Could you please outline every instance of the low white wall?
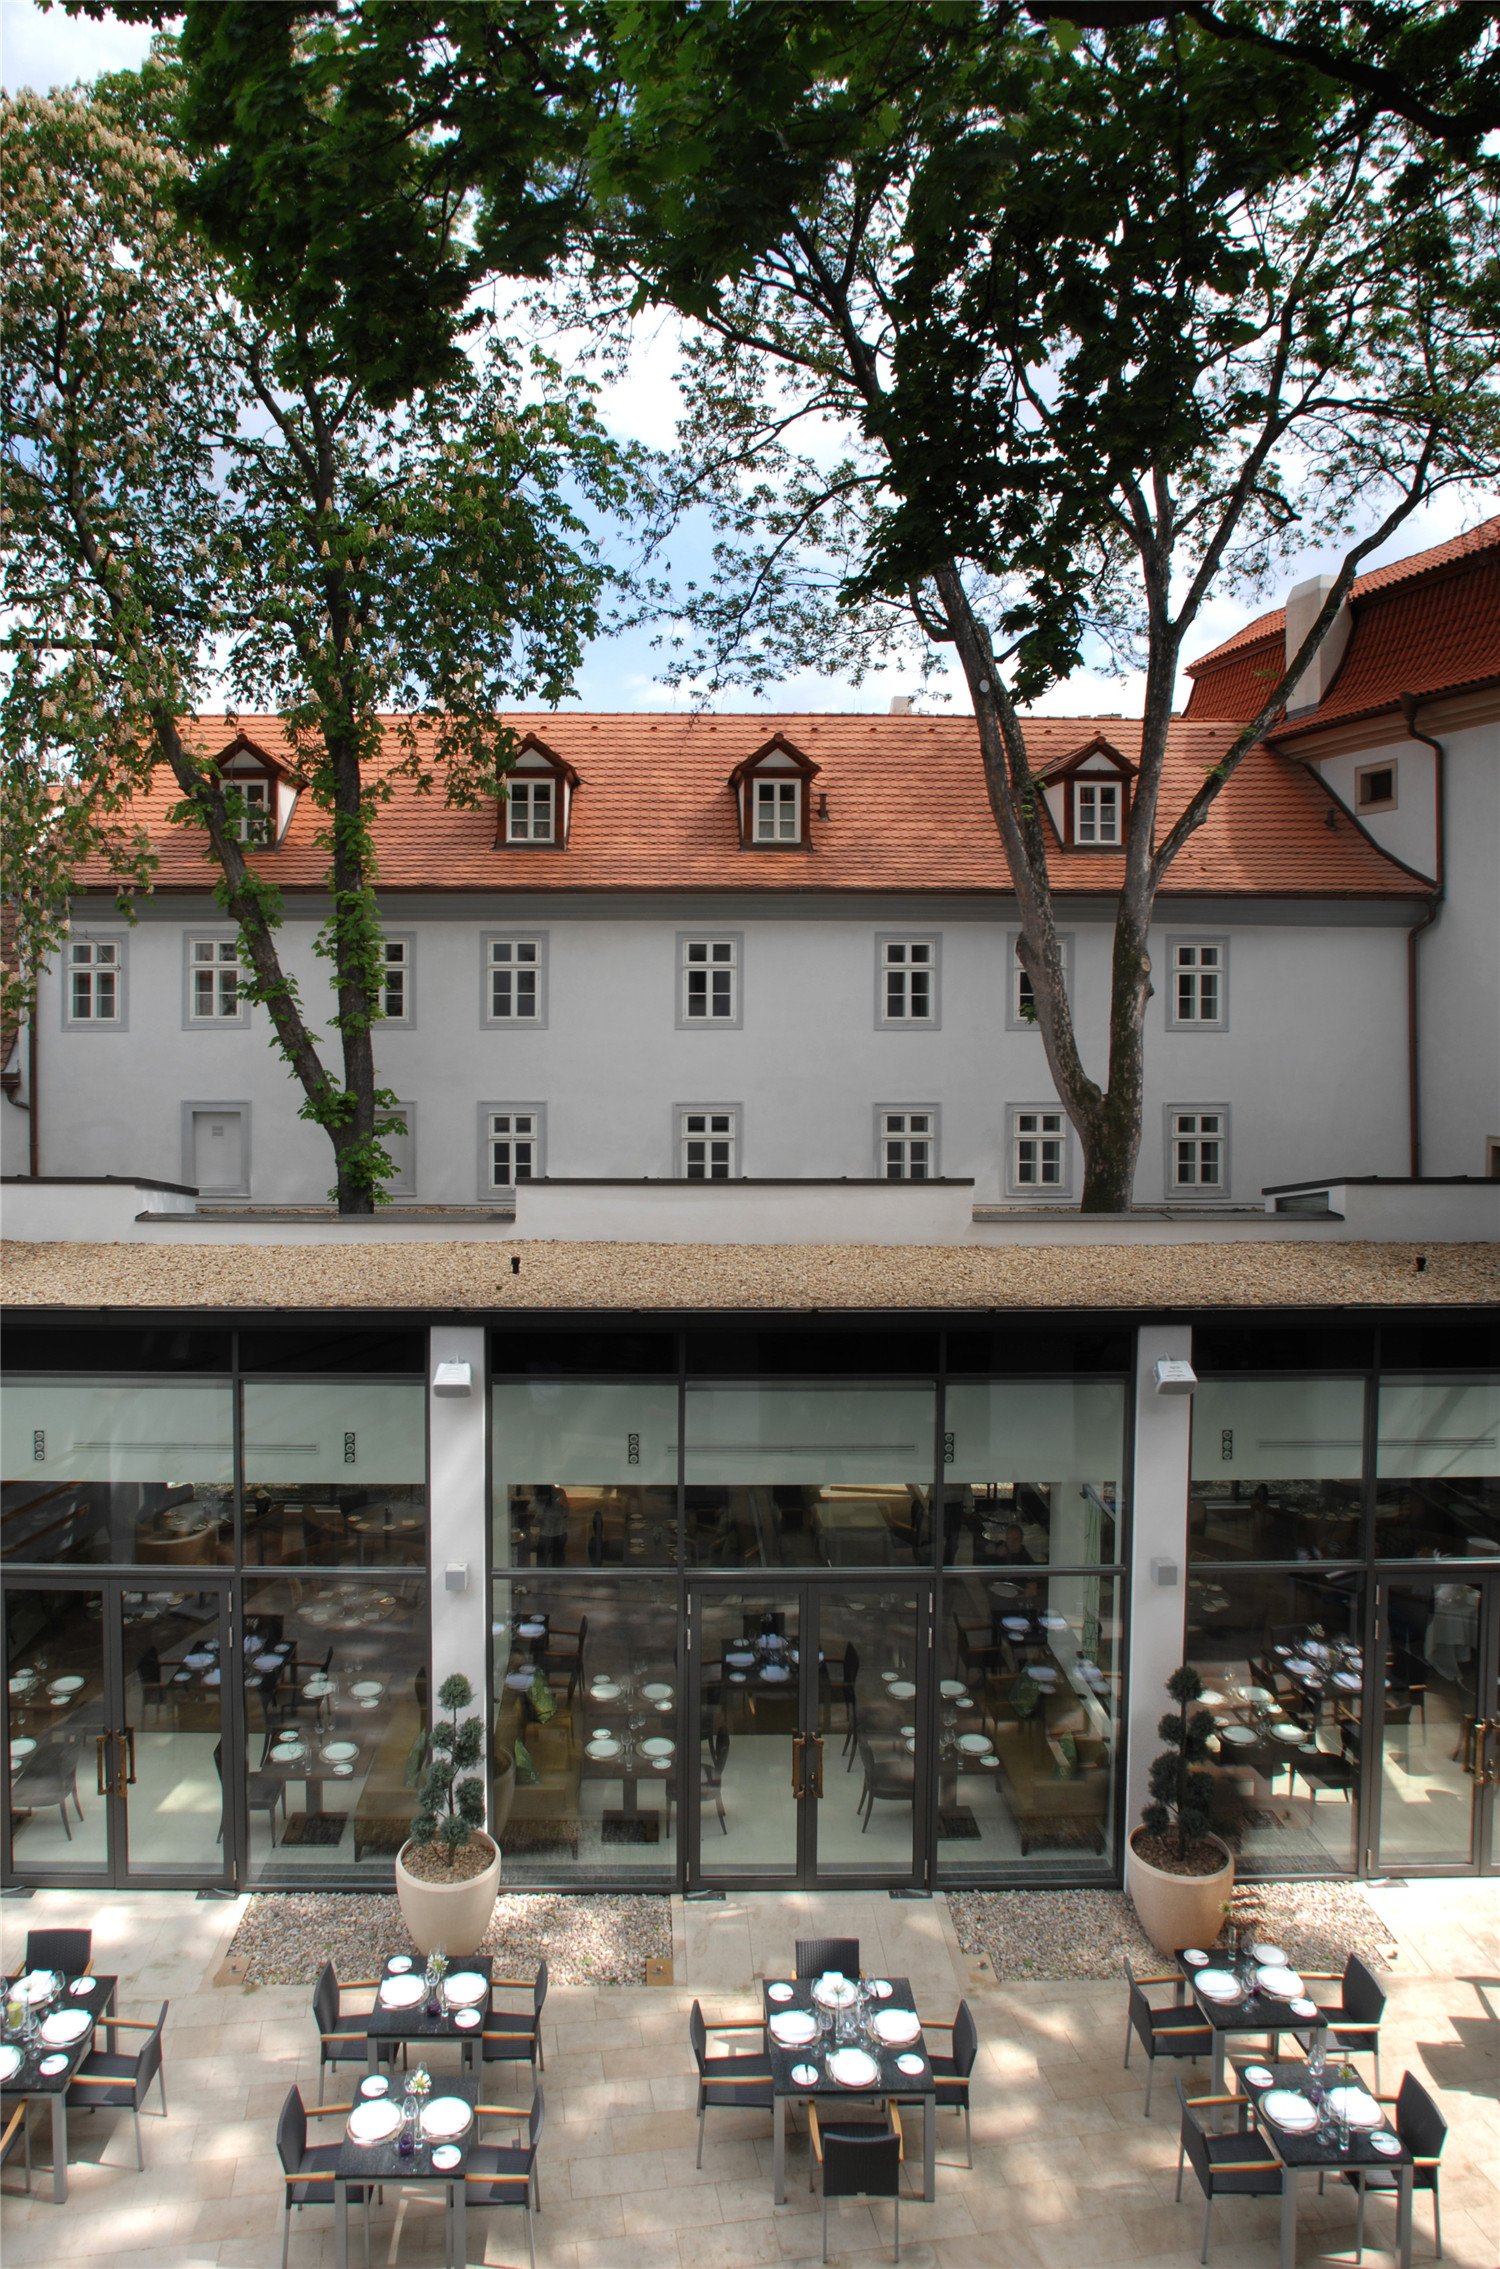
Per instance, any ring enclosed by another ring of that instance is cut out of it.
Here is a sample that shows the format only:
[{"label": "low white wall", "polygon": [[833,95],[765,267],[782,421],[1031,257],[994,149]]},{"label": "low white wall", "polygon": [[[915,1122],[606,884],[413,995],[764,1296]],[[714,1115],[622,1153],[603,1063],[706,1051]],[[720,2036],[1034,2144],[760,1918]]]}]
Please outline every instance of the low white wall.
[{"label": "low white wall", "polygon": [[[1466,1183],[1393,1181],[1374,1184],[1346,1183],[1307,1186],[1327,1189],[1330,1211],[1344,1219],[1330,1223],[1327,1232],[1344,1239],[1383,1241],[1490,1242],[1500,1240],[1500,1181],[1477,1180]],[[1272,1216],[1279,1226],[1299,1217],[1283,1213]],[[1275,1207],[1276,1198],[1268,1196],[1267,1207]]]},{"label": "low white wall", "polygon": [[0,1234],[21,1242],[116,1242],[135,1238],[135,1215],[147,1210],[175,1217],[193,1217],[196,1205],[196,1194],[133,1180],[86,1182],[38,1180],[9,1182],[0,1191]]},{"label": "low white wall", "polygon": [[516,1236],[541,1240],[779,1245],[788,1244],[956,1245],[970,1241],[973,1186],[894,1182],[835,1184],[676,1183],[555,1185],[542,1182],[517,1187]]}]

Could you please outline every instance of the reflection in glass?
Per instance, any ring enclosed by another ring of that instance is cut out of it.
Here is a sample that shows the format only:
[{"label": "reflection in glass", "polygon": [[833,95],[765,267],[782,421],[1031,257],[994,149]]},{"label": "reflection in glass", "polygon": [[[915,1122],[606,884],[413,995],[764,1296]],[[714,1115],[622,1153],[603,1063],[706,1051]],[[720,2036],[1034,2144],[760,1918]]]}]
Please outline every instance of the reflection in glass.
[{"label": "reflection in glass", "polygon": [[931,1557],[930,1514],[935,1412],[934,1392],[927,1387],[763,1387],[690,1387],[686,1396],[685,1510],[687,1558],[699,1566],[891,1566]]},{"label": "reflection in glass", "polygon": [[1399,1579],[1386,1586],[1389,1646],[1381,1722],[1380,1864],[1382,1868],[1467,1863],[1471,1854],[1474,1800],[1483,1766],[1472,1731],[1476,1715],[1481,1588],[1460,1582]]},{"label": "reflection in glass", "polygon": [[1381,1380],[1379,1400],[1375,1548],[1379,1557],[1493,1557],[1500,1553],[1500,1378]]},{"label": "reflection in glass", "polygon": [[425,1391],[420,1381],[336,1382],[246,1384],[244,1389],[245,1563],[251,1566],[423,1566],[427,1555]]},{"label": "reflection in glass", "polygon": [[494,1558],[496,1566],[577,1567],[672,1564],[676,1557],[677,1394],[675,1386],[588,1384],[551,1377],[493,1388]]},{"label": "reflection in glass", "polygon": [[1204,1703],[1216,1718],[1217,1829],[1253,1870],[1289,1874],[1351,1871],[1356,1862],[1365,1668],[1362,1650],[1362,1578],[1353,1571],[1237,1571],[1189,1579],[1187,1610],[1188,1657],[1205,1681]]},{"label": "reflection in glass", "polygon": [[1203,1381],[1193,1397],[1189,1530],[1190,1557],[1197,1561],[1326,1560],[1347,1556],[1359,1550],[1363,1460],[1364,1387],[1360,1381],[1297,1379],[1273,1381]]},{"label": "reflection in glass", "polygon": [[222,1865],[222,1736],[224,1637],[218,1596],[204,1592],[124,1591],[120,1596],[126,1719],[134,1734],[135,1782],[127,1787],[129,1865],[136,1873],[199,1878],[217,1873]]},{"label": "reflection in glass", "polygon": [[[799,1801],[793,1791],[794,1744],[801,1731],[799,1693],[801,1630],[796,1599],[748,1594],[702,1596],[699,1749],[701,1870],[707,1880],[718,1874],[773,1880],[796,1872]],[[824,1788],[838,1781],[832,1740],[825,1742]]]},{"label": "reflection in glass", "polygon": [[318,1581],[287,1575],[246,1582],[244,1596],[244,1668],[250,1876],[264,1883],[308,1886],[357,1868],[377,1888],[393,1881],[393,1858],[408,1835],[427,1732],[428,1599],[425,1577]]},{"label": "reflection in glass", "polygon": [[[914,1795],[922,1746],[919,1740],[918,1680],[923,1664],[917,1633],[918,1595],[912,1591],[861,1591],[840,1597],[820,1589],[816,1599],[819,1647],[817,1728],[823,1739],[823,1797],[816,1807],[818,1867],[824,1871],[899,1878],[909,1874],[913,1866]],[[945,1738],[942,1769],[945,1789],[968,1764]]]},{"label": "reflection in glass", "polygon": [[672,1579],[599,1581],[518,1577],[494,1582],[492,1625],[495,1710],[492,1758],[491,1824],[504,1849],[506,1881],[513,1883],[606,1872],[616,1880],[659,1880],[673,1872],[680,1772],[693,1770],[700,1751],[686,1740],[680,1714],[676,1587]]},{"label": "reflection in glass", "polygon": [[1124,1386],[1113,1382],[1038,1382],[949,1385],[946,1402],[945,1479],[940,1493],[944,1565],[1024,1568],[1048,1564],[1094,1564],[1117,1557],[1116,1510],[1123,1460]]},{"label": "reflection in glass", "polygon": [[108,1859],[106,1806],[98,1790],[98,1737],[104,1730],[102,1604],[99,1592],[10,1588],[5,1602],[9,1789],[13,1863],[19,1871],[47,1876],[52,1870],[104,1870]]},{"label": "reflection in glass", "polygon": [[228,1562],[233,1555],[231,1390],[226,1382],[191,1379],[112,1381],[19,1379],[0,1387],[5,1482],[0,1490],[0,1549],[7,1560],[79,1564],[133,1563],[169,1567]]},{"label": "reflection in glass", "polygon": [[937,1861],[939,1874],[966,1879],[1034,1857],[1040,1867],[1110,1863],[1122,1649],[1113,1576],[1086,1574],[1026,1577],[961,1575],[946,1586],[954,1612],[942,1636],[939,1696],[939,1795]]}]

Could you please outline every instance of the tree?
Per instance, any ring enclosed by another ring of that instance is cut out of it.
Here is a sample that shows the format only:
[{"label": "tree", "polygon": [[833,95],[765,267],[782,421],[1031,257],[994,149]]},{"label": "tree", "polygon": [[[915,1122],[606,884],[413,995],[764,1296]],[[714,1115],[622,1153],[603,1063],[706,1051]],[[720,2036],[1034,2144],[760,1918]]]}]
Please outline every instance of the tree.
[{"label": "tree", "polygon": [[[301,1113],[330,1135],[340,1211],[369,1211],[393,1167],[380,1139],[393,1098],[379,1087],[373,1054],[383,972],[373,822],[400,777],[464,805],[502,794],[514,740],[497,713],[507,700],[562,698],[611,578],[580,511],[613,512],[628,495],[630,464],[602,433],[588,392],[538,355],[524,360],[499,337],[410,402],[382,411],[303,308],[281,321],[246,311],[228,273],[177,217],[172,193],[191,178],[168,136],[172,73],[157,67],[80,92],[7,102],[3,120],[7,231],[5,533],[11,556],[10,672],[0,723],[7,778],[6,847],[19,914],[20,990],[66,936],[68,887],[79,860],[101,854],[129,897],[150,883],[151,856],[131,809],[163,765],[181,796],[172,817],[202,832],[250,974],[241,991],[266,1007],[276,1043],[302,1089]],[[332,907],[316,948],[331,964],[340,1070],[328,1066],[277,948],[282,900],[243,795],[213,759],[232,737],[235,706],[277,712],[322,823]],[[231,698],[224,727],[197,716],[217,689]]]}]

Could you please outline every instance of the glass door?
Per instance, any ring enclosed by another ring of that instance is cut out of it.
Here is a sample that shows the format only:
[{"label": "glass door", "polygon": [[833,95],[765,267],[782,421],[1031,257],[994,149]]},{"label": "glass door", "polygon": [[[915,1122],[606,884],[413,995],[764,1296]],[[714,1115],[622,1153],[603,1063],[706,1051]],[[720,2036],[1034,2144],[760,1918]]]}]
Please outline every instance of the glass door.
[{"label": "glass door", "polygon": [[925,1753],[931,1649],[931,1592],[927,1585],[875,1586],[807,1584],[741,1591],[694,1585],[689,1593],[687,1726],[696,1730],[698,1774],[695,1809],[689,1782],[685,1866],[688,1887],[805,1887],[864,1880],[897,1887],[914,1882],[927,1838],[921,1822],[931,1789],[918,1761]]},{"label": "glass door", "polygon": [[1500,1772],[1500,1577],[1455,1570],[1442,1576],[1394,1576],[1381,1582],[1377,1626],[1383,1649],[1383,1679],[1373,1707],[1379,1728],[1377,1872],[1494,1872],[1500,1862],[1495,1820]]},{"label": "glass door", "polygon": [[8,1579],[5,1594],[5,1662],[8,1704],[5,1876],[16,1882],[205,1886],[227,1881],[229,1860],[224,1847],[225,1687],[229,1639],[226,1589],[143,1592],[124,1579],[82,1584]]}]

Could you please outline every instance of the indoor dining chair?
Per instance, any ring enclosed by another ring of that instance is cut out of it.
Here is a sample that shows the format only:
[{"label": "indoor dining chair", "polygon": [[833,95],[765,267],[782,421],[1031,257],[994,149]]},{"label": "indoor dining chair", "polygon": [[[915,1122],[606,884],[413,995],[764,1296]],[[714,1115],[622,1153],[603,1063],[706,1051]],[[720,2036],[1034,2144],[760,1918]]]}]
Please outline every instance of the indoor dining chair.
[{"label": "indoor dining chair", "polygon": [[162,2049],[162,2034],[169,2003],[163,2000],[156,2020],[127,2020],[111,2016],[104,2021],[111,2038],[117,2030],[145,2032],[145,2040],[134,2054],[91,2049],[69,2083],[67,2094],[67,2106],[96,2112],[103,2109],[131,2109],[134,2122],[137,2171],[144,2171],[140,2121],[140,2113],[153,2082],[157,2084],[161,2101],[160,2117],[167,2118]]}]

